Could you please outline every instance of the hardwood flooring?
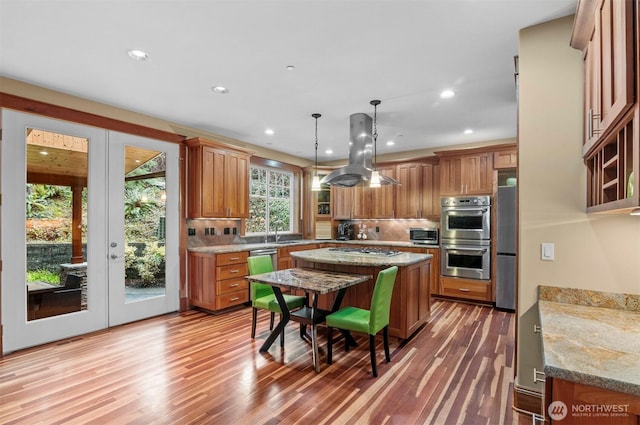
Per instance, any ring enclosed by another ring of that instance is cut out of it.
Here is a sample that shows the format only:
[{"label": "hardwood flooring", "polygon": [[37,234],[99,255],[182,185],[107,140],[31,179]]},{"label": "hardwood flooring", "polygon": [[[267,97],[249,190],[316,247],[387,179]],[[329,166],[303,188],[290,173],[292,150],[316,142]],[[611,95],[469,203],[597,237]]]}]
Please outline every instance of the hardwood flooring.
[{"label": "hardwood flooring", "polygon": [[11,354],[0,360],[0,423],[5,424],[321,424],[514,424],[519,420],[512,410],[512,395],[515,315],[483,306],[435,300],[432,305],[431,321],[402,346],[391,337],[391,363],[384,363],[382,336],[378,336],[378,379],[371,376],[367,336],[354,334],[360,346],[345,353],[340,339],[334,346],[333,365],[327,365],[325,328],[320,328],[321,373],[312,370],[310,343],[300,339],[296,325],[288,326],[284,351],[276,341],[267,354],[257,351],[268,334],[268,314],[261,312],[255,341],[250,339],[251,309],[247,308],[221,315],[211,315],[196,311],[167,315]]}]

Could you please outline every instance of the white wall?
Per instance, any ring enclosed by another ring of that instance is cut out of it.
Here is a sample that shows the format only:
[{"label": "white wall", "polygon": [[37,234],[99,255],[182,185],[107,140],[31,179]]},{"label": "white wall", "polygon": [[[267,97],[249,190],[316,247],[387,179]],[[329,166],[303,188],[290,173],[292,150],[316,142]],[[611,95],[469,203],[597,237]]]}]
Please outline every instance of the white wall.
[{"label": "white wall", "polygon": [[[586,168],[582,159],[582,53],[569,47],[573,20],[571,16],[524,29],[520,33],[519,56],[520,87],[519,96],[519,217],[520,222],[519,267],[519,316],[517,350],[518,371],[517,384],[541,391],[541,385],[533,383],[533,367],[542,367],[540,338],[533,334],[533,324],[538,323],[537,304],[537,286],[541,285],[640,294],[640,218],[626,215],[586,215]],[[555,262],[540,261],[540,245],[543,241],[555,243]]]}]

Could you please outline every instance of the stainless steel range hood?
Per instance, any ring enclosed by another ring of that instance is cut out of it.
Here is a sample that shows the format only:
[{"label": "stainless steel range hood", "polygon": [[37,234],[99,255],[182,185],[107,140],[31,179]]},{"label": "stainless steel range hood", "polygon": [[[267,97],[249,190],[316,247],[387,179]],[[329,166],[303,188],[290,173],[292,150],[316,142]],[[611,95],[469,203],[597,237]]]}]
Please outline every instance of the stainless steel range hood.
[{"label": "stainless steel range hood", "polygon": [[[345,187],[350,187],[369,182],[371,178],[372,168],[373,136],[372,138],[372,118],[363,112],[350,115],[349,164],[332,172],[321,180],[321,184],[326,184]],[[395,184],[400,184],[394,179],[380,174],[380,182],[382,185]]]}]

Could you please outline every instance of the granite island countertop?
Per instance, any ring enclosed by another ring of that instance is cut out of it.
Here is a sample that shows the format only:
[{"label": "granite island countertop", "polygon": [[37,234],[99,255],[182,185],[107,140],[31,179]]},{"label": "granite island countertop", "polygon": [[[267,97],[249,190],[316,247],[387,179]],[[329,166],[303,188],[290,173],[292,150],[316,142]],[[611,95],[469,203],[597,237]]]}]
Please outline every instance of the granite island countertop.
[{"label": "granite island countertop", "polygon": [[319,249],[307,250],[292,252],[291,256],[297,259],[312,262],[328,264],[364,266],[382,267],[399,266],[406,266],[428,260],[432,258],[432,254],[423,254],[404,252],[396,255],[388,256],[383,254],[352,252],[344,252],[332,250],[332,248],[321,248]]},{"label": "granite island countertop", "polygon": [[541,299],[538,302],[542,333],[544,370],[546,376],[630,394],[640,396],[640,311],[619,309],[552,301]]}]

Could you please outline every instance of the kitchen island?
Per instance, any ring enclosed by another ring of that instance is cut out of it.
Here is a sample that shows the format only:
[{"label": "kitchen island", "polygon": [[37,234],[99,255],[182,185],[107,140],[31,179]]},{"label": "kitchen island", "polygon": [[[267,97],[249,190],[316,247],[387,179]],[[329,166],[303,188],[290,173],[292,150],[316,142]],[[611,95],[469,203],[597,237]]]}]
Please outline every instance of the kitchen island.
[{"label": "kitchen island", "polygon": [[[347,289],[341,306],[353,306],[369,310],[375,281],[380,270],[393,266],[399,266],[391,302],[390,321],[388,331],[390,336],[407,339],[429,320],[430,314],[430,300],[429,285],[431,261],[432,255],[395,251],[370,249],[360,250],[343,250],[339,248],[323,248],[291,252],[295,267],[367,275],[371,275],[372,279]],[[333,302],[334,294],[321,295],[318,304],[319,308],[329,309]]]}]

